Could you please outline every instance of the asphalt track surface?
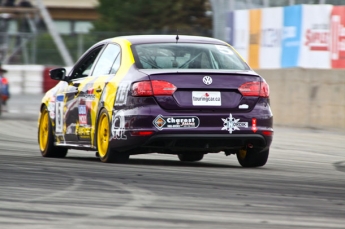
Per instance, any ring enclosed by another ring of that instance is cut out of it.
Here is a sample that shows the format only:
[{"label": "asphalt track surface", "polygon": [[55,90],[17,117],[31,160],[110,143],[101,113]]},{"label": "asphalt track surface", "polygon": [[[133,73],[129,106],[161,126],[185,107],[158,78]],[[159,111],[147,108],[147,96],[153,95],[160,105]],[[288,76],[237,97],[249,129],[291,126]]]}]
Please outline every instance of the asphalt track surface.
[{"label": "asphalt track surface", "polygon": [[37,97],[20,97],[20,102],[13,97],[8,110],[0,119],[0,229],[25,228],[29,229],[52,228],[311,228],[345,228],[345,133],[340,131],[275,127],[275,134],[268,164],[261,168],[241,168],[234,155],[227,157],[223,154],[208,154],[200,163],[181,163],[175,156],[154,154],[133,156],[127,164],[105,164],[98,161],[92,152],[71,150],[65,159],[42,158],[39,153],[37,142],[37,115],[33,107],[37,107]]}]

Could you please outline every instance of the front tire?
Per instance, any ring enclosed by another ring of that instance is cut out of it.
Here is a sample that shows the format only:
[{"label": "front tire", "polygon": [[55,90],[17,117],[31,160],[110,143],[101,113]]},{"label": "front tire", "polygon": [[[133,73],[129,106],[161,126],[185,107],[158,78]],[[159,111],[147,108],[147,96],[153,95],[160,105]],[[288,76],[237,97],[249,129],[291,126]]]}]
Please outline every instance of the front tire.
[{"label": "front tire", "polygon": [[266,150],[261,152],[257,152],[250,150],[238,150],[240,151],[236,154],[237,156],[238,161],[242,167],[259,167],[264,166],[267,162],[269,154],[269,149]]},{"label": "front tire", "polygon": [[68,151],[68,149],[67,148],[59,147],[54,145],[54,138],[52,125],[49,117],[49,113],[46,106],[44,106],[41,112],[39,123],[38,134],[38,141],[41,154],[43,157],[47,157],[62,158],[66,156]]},{"label": "front tire", "polygon": [[185,162],[194,162],[199,161],[203,159],[204,155],[203,153],[187,153],[183,154],[178,154],[178,157],[180,161]]},{"label": "front tire", "polygon": [[98,154],[101,161],[101,162],[108,163],[123,163],[127,162],[129,158],[129,154],[122,153],[113,151],[110,149],[109,144],[111,137],[110,131],[111,127],[110,124],[108,111],[104,108],[105,109],[102,109],[99,115],[97,125],[96,135]]}]

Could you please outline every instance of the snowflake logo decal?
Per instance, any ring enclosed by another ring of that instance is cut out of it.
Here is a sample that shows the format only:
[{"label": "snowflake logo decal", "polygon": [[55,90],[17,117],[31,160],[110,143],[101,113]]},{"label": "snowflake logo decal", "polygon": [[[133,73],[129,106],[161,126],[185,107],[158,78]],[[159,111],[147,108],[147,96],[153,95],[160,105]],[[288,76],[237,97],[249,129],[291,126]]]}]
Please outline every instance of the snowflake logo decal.
[{"label": "snowflake logo decal", "polygon": [[223,119],[222,117],[223,124],[223,128],[220,130],[225,130],[229,131],[230,134],[232,134],[232,132],[236,130],[240,130],[239,126],[240,127],[248,128],[248,122],[240,122],[239,123],[240,119],[236,119],[232,116],[231,112],[229,116],[230,117]]}]

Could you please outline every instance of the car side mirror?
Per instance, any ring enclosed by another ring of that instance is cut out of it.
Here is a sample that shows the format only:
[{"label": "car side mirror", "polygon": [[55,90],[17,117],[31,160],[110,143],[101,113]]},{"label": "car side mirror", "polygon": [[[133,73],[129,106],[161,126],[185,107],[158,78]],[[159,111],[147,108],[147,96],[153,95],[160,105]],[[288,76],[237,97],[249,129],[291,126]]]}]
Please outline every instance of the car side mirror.
[{"label": "car side mirror", "polygon": [[66,69],[64,68],[57,68],[50,70],[50,75],[51,79],[58,80],[66,81]]}]

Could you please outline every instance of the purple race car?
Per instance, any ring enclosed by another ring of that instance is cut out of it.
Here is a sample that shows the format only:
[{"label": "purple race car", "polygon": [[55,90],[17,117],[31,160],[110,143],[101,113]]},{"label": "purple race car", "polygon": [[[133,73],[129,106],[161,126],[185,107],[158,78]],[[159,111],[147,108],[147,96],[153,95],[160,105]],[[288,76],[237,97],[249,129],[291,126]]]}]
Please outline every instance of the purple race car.
[{"label": "purple race car", "polygon": [[182,161],[192,162],[201,160],[205,154],[222,152],[226,155],[236,154],[240,164],[245,167],[262,166],[266,164],[273,135],[273,117],[269,103],[269,87],[263,78],[253,71],[231,46],[220,40],[205,37],[166,35],[145,35],[120,37],[104,40],[91,47],[78,61],[68,74],[64,68],[53,69],[50,73],[52,78],[60,81],[55,87],[48,91],[42,100],[39,119],[38,138],[41,154],[46,157],[65,157],[68,149],[96,150],[101,162],[126,162],[130,155],[152,153],[174,154]]}]

